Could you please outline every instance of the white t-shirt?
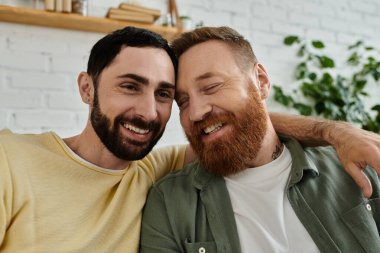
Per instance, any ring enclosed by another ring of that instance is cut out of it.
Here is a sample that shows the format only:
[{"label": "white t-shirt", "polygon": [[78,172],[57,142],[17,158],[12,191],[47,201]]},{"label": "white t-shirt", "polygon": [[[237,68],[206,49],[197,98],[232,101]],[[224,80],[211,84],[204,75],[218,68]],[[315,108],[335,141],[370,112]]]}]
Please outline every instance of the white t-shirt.
[{"label": "white t-shirt", "polygon": [[278,158],[270,163],[259,167],[251,168],[234,175],[225,178],[226,183],[229,193],[234,213],[241,245],[242,253],[259,252],[271,253],[272,252],[280,253],[285,252],[304,253],[319,252],[314,242],[296,215],[286,195],[285,188],[289,179],[289,175],[291,170],[292,161],[290,153],[288,149],[284,146],[284,150]]}]

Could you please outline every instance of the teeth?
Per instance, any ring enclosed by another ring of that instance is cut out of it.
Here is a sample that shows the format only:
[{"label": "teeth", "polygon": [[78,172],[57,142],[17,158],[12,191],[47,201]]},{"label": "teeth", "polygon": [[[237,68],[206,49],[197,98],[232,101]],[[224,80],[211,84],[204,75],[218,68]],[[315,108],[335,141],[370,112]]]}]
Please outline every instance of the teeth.
[{"label": "teeth", "polygon": [[125,123],[124,126],[126,128],[136,133],[141,134],[145,134],[149,132],[149,130],[145,129],[146,130],[138,128],[129,124]]},{"label": "teeth", "polygon": [[222,127],[222,123],[220,122],[218,123],[208,127],[203,131],[207,134],[209,134],[218,130]]}]

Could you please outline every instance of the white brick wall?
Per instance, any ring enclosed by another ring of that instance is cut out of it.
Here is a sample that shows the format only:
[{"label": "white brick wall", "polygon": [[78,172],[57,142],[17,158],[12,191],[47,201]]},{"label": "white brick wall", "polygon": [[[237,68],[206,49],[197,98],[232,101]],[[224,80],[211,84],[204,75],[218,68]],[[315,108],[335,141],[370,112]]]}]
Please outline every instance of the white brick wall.
[{"label": "white brick wall", "polygon": [[[0,23],[0,128],[7,127],[18,132],[37,132],[53,130],[63,136],[67,136],[79,133],[85,125],[88,115],[88,107],[82,103],[77,90],[76,79],[78,72],[85,70],[89,52],[92,46],[104,34],[4,23]],[[329,47],[328,51],[337,56],[343,56],[345,46],[359,39],[367,41],[374,45],[380,45],[380,0],[374,0],[259,0],[176,0],[181,14],[191,16],[195,23],[203,21],[205,25],[228,25],[238,30],[251,41],[259,59],[266,66],[271,78],[272,82],[291,89],[292,76],[296,60],[294,50],[283,45],[282,41],[285,35],[295,34],[309,38],[324,40]],[[185,138],[179,124],[178,109],[175,105],[172,116],[160,145],[184,142]],[[123,0],[90,0],[89,15],[103,16],[110,6],[116,6]],[[147,5],[166,11],[166,0],[140,0]],[[7,4],[33,7],[32,0],[0,0],[0,4]],[[268,102],[271,110],[285,110],[270,98]],[[374,85],[371,92],[377,99],[380,95],[380,87]]]},{"label": "white brick wall", "polygon": [[47,62],[48,58],[44,55],[40,53],[15,51],[11,51],[3,50],[4,51],[0,52],[2,59],[0,63],[0,67],[23,70],[44,71],[47,67]]},{"label": "white brick wall", "polygon": [[6,111],[0,110],[0,128],[4,128],[4,127],[8,126],[8,113]]},{"label": "white brick wall", "polygon": [[19,89],[34,89],[43,91],[54,90],[62,91],[69,90],[70,87],[75,80],[69,80],[69,76],[59,73],[51,73],[31,71],[19,70],[9,70],[8,73],[12,88]]},{"label": "white brick wall", "polygon": [[65,111],[45,110],[37,110],[39,111],[31,110],[24,110],[20,111],[16,111],[14,115],[15,117],[15,126],[22,128],[38,128],[42,126],[46,128],[68,128],[75,127],[75,117],[74,112]]}]

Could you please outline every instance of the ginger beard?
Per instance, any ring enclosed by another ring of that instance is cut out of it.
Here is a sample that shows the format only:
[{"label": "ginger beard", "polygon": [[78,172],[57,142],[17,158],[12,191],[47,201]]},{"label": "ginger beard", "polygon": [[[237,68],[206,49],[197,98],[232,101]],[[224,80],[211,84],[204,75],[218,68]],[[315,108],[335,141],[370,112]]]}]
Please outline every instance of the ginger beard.
[{"label": "ginger beard", "polygon": [[[91,123],[97,135],[106,148],[118,158],[129,161],[137,160],[141,159],[147,155],[162,136],[165,129],[165,127],[161,127],[161,123],[158,121],[147,122],[138,117],[131,118],[127,118],[120,114],[114,120],[113,125],[110,118],[101,111],[98,99],[97,91],[95,88],[95,95],[90,117]],[[124,137],[121,132],[120,129],[125,122],[142,129],[149,129],[150,132],[153,132],[152,137],[148,142],[141,142]]]},{"label": "ginger beard", "polygon": [[[260,99],[260,96],[257,91],[253,86],[253,83],[250,83],[248,88],[249,98],[246,104],[240,111],[234,112],[228,112],[216,115],[212,114],[205,119],[199,122],[195,122],[190,129],[190,134],[185,133],[191,145],[197,154],[204,169],[215,175],[226,176],[234,174],[246,169],[249,162],[255,159],[261,147],[267,128],[267,116],[266,111]],[[207,143],[202,142],[202,136],[205,134],[203,129],[219,122],[233,126],[233,130],[217,139]]]}]

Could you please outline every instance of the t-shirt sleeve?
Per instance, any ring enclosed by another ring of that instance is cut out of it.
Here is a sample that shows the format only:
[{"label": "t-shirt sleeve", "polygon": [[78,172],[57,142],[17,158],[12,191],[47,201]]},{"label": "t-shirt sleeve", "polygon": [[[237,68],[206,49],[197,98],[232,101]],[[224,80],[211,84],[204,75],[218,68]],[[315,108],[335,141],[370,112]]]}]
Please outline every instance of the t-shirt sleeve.
[{"label": "t-shirt sleeve", "polygon": [[144,167],[148,171],[152,172],[152,181],[155,182],[164,176],[171,172],[182,168],[184,165],[186,146],[186,144],[182,145],[169,146],[156,149],[149,153],[145,158],[140,161],[140,166]]},{"label": "t-shirt sleeve", "polygon": [[11,199],[12,201],[11,192],[11,179],[8,166],[7,161],[3,147],[0,142],[0,249],[4,240],[7,228],[10,222],[11,212]]}]

